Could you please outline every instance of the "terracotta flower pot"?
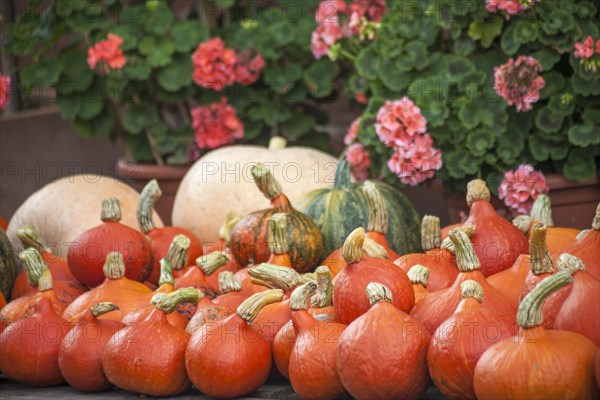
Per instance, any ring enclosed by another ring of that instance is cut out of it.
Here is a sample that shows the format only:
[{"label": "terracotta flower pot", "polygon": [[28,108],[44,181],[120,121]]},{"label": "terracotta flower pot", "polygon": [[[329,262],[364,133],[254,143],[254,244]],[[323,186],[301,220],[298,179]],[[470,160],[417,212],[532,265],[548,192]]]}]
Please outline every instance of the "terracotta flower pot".
[{"label": "terracotta flower pot", "polygon": [[[600,199],[600,178],[596,177],[590,180],[583,182],[567,180],[563,175],[555,174],[546,174],[546,180],[550,189],[549,194],[552,204],[553,218],[555,226],[568,227],[583,229],[588,229]],[[448,207],[451,223],[457,223],[461,221],[461,211],[468,215],[469,210],[464,195],[460,195],[445,193],[444,198]],[[492,203],[500,214],[507,218],[515,217],[502,201],[496,196],[492,196]]]},{"label": "terracotta flower pot", "polygon": [[139,192],[143,189],[147,182],[153,179],[157,180],[162,192],[162,195],[155,205],[155,210],[160,216],[165,226],[171,225],[171,215],[176,193],[181,181],[188,170],[190,166],[175,166],[169,165],[161,166],[154,164],[144,164],[131,162],[124,159],[118,159],[116,167],[117,178],[127,183]]}]

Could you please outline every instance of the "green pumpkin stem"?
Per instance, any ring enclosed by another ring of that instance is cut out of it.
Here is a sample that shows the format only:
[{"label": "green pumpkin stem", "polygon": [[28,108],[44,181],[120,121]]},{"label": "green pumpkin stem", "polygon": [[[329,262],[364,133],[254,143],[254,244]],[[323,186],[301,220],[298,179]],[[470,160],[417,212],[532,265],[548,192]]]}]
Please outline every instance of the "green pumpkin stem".
[{"label": "green pumpkin stem", "polygon": [[351,180],[350,167],[349,163],[345,160],[341,160],[338,162],[333,187],[333,189],[341,189],[349,187],[351,184]]},{"label": "green pumpkin stem", "polygon": [[[455,248],[454,244],[451,239],[448,237],[441,242],[440,248],[448,251],[453,254],[455,254]],[[474,232],[474,226],[470,224],[466,224],[455,228],[453,229],[458,229],[462,230],[470,239],[473,236]]]},{"label": "green pumpkin stem", "polygon": [[412,285],[420,284],[426,288],[428,283],[428,279],[430,275],[430,270],[425,266],[418,264],[414,264],[410,269],[407,275]]},{"label": "green pumpkin stem", "polygon": [[537,285],[520,303],[517,314],[517,322],[522,329],[529,329],[542,325],[543,321],[542,305],[547,297],[561,288],[572,282],[572,276],[568,270],[562,270],[541,280]]},{"label": "green pumpkin stem", "polygon": [[279,183],[274,177],[268,167],[265,167],[261,162],[252,167],[251,172],[257,186],[262,193],[270,200],[275,199],[282,191],[281,187]]},{"label": "green pumpkin stem", "polygon": [[237,313],[241,318],[250,323],[257,317],[259,312],[266,306],[273,303],[280,302],[283,300],[284,292],[280,289],[271,289],[254,294],[244,301],[237,309]]},{"label": "green pumpkin stem", "polygon": [[385,235],[388,230],[388,215],[387,206],[384,199],[375,183],[371,181],[365,181],[362,188],[363,192],[366,197],[369,209],[369,221],[367,229],[370,232],[377,232]]},{"label": "green pumpkin stem", "polygon": [[41,253],[52,253],[50,249],[47,246],[45,241],[39,234],[36,230],[29,226],[23,226],[18,229],[16,235],[20,240],[23,244],[25,248],[34,248]]},{"label": "green pumpkin stem", "polygon": [[205,275],[209,276],[229,262],[229,257],[224,252],[220,251],[215,251],[197,258],[196,263],[199,268],[203,271]]},{"label": "green pumpkin stem", "polygon": [[106,278],[113,280],[124,278],[126,270],[123,255],[118,252],[112,252],[107,255],[103,268],[103,271]]},{"label": "green pumpkin stem", "polygon": [[357,228],[349,234],[344,243],[342,249],[342,255],[344,259],[348,264],[355,263],[359,262],[362,257],[363,246],[365,239],[365,231],[363,227]]},{"label": "green pumpkin stem", "polygon": [[296,288],[292,293],[290,297],[290,307],[292,311],[307,310],[309,301],[315,292],[317,285],[315,282],[308,282]]},{"label": "green pumpkin stem", "polygon": [[379,302],[386,301],[392,303],[393,299],[391,291],[384,285],[376,282],[372,282],[367,285],[366,289],[366,293],[369,300],[371,306],[372,306]]},{"label": "green pumpkin stem", "polygon": [[482,200],[489,201],[491,197],[490,192],[486,184],[486,182],[480,179],[474,179],[467,184],[467,195],[466,197],[469,208],[475,201]]},{"label": "green pumpkin stem", "polygon": [[540,222],[545,224],[546,226],[550,227],[554,226],[551,205],[551,201],[550,197],[546,194],[540,194],[534,202],[531,210],[530,215],[534,221]]},{"label": "green pumpkin stem", "polygon": [[182,234],[177,234],[173,239],[171,243],[166,257],[170,262],[172,268],[176,270],[180,270],[187,266],[189,261],[188,252],[191,242],[189,238]]},{"label": "green pumpkin stem", "polygon": [[105,198],[102,202],[101,215],[101,220],[104,222],[117,222],[121,220],[122,216],[120,205],[120,201],[115,197]]},{"label": "green pumpkin stem", "polygon": [[462,298],[466,299],[467,298],[472,298],[476,299],[481,304],[483,300],[483,287],[477,282],[473,280],[467,280],[462,282],[460,286]]},{"label": "green pumpkin stem", "polygon": [[116,305],[110,302],[101,302],[92,306],[90,310],[92,314],[95,318],[98,318],[103,315],[113,311],[121,309]]},{"label": "green pumpkin stem", "polygon": [[287,240],[287,215],[284,213],[275,213],[269,218],[268,225],[268,242],[269,252],[272,254],[284,254],[288,252],[289,248]]},{"label": "green pumpkin stem", "polygon": [[533,223],[533,219],[531,216],[527,215],[519,215],[512,220],[512,224],[522,233],[525,235],[528,233],[532,223]]},{"label": "green pumpkin stem", "polygon": [[164,258],[159,261],[160,267],[160,271],[159,286],[167,284],[174,285],[174,280],[172,272],[172,265],[168,258]]},{"label": "green pumpkin stem", "polygon": [[260,284],[267,287],[281,289],[287,292],[297,286],[301,278],[300,274],[290,268],[267,263],[263,263],[254,267],[248,268],[248,273],[251,277],[253,283]]},{"label": "green pumpkin stem", "polygon": [[387,259],[389,255],[387,249],[377,242],[369,237],[365,236],[363,246],[363,250],[368,257],[373,257]]},{"label": "green pumpkin stem", "polygon": [[599,231],[600,231],[600,203],[599,203],[596,210],[595,216],[592,223],[592,229]]},{"label": "green pumpkin stem", "polygon": [[536,223],[532,229],[529,245],[530,249],[530,267],[533,274],[538,275],[545,273],[554,273],[554,268],[552,260],[548,251],[546,240],[547,228],[543,223]]},{"label": "green pumpkin stem", "polygon": [[229,246],[231,235],[237,223],[241,218],[233,213],[231,210],[228,210],[224,223],[221,226],[219,230],[219,238],[223,240],[227,246]]},{"label": "green pumpkin stem", "polygon": [[38,288],[40,292],[43,292],[48,291],[53,289],[53,278],[50,269],[46,268],[42,271],[38,283]]},{"label": "green pumpkin stem", "polygon": [[224,271],[219,274],[218,278],[218,282],[219,290],[222,294],[230,292],[240,292],[242,289],[242,285],[234,276],[233,272],[229,271]]},{"label": "green pumpkin stem", "polygon": [[317,277],[315,272],[310,272],[308,273],[300,274],[299,280],[297,284],[298,285],[299,285],[310,282],[316,282]]},{"label": "green pumpkin stem", "polygon": [[332,305],[333,295],[333,287],[330,270],[327,266],[320,266],[315,270],[316,276],[316,285],[317,285],[315,293],[311,299],[311,306],[317,308],[324,308]]},{"label": "green pumpkin stem", "polygon": [[155,229],[153,218],[154,205],[159,198],[161,197],[162,193],[156,179],[153,179],[146,184],[140,195],[137,206],[136,213],[138,224],[142,233],[146,234]]},{"label": "green pumpkin stem", "polygon": [[559,271],[563,270],[567,270],[572,275],[579,271],[587,271],[586,266],[580,258],[575,256],[568,253],[561,253],[556,262],[557,268]]},{"label": "green pumpkin stem", "polygon": [[203,296],[201,292],[197,288],[189,287],[187,288],[181,288],[167,294],[163,297],[159,298],[156,302],[156,307],[161,310],[168,314],[174,312],[179,304],[183,303],[187,303],[196,304]]},{"label": "green pumpkin stem", "polygon": [[456,261],[458,268],[461,273],[480,270],[480,262],[476,254],[472,243],[467,234],[459,228],[454,228],[449,231],[448,236],[454,245]]},{"label": "green pumpkin stem", "polygon": [[442,242],[441,225],[439,217],[434,216],[430,215],[425,215],[422,220],[421,227],[421,237],[422,247],[423,251],[427,251],[432,249],[439,248]]},{"label": "green pumpkin stem", "polygon": [[23,251],[19,254],[19,258],[23,264],[24,269],[27,282],[30,286],[34,287],[39,285],[39,280],[42,273],[45,269],[49,269],[46,263],[43,259],[39,251],[33,247],[32,247]]}]

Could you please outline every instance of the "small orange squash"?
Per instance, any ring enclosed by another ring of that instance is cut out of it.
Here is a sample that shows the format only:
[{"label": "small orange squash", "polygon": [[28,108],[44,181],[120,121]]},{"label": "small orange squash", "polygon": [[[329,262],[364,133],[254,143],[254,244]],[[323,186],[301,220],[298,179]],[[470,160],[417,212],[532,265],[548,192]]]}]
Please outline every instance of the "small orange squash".
[{"label": "small orange squash", "polygon": [[242,287],[241,283],[237,281],[231,271],[224,271],[219,274],[219,290],[221,294],[212,301],[216,304],[222,305],[231,309],[235,310],[247,297],[241,293]]},{"label": "small orange squash", "polygon": [[412,285],[413,290],[415,297],[415,305],[420,302],[431,293],[427,290],[428,280],[430,272],[428,268],[418,264],[414,264],[408,272],[408,277]]}]

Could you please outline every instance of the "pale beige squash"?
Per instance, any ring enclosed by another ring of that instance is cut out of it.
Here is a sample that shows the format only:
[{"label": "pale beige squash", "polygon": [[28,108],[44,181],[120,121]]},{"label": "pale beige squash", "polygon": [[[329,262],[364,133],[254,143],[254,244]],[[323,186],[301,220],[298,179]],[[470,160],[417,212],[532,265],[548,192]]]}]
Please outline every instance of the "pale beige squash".
[{"label": "pale beige squash", "polygon": [[172,217],[173,225],[183,227],[191,231],[204,243],[217,242],[219,229],[225,220],[228,209],[237,215],[245,215],[253,211],[270,207],[269,202],[261,192],[256,189],[250,170],[256,163],[261,162],[270,168],[281,185],[285,193],[292,202],[304,193],[317,189],[329,187],[333,183],[337,162],[333,156],[311,148],[301,147],[285,147],[285,140],[276,136],[268,148],[254,145],[237,145],[224,147],[208,153],[195,162],[184,178],[176,195]]}]

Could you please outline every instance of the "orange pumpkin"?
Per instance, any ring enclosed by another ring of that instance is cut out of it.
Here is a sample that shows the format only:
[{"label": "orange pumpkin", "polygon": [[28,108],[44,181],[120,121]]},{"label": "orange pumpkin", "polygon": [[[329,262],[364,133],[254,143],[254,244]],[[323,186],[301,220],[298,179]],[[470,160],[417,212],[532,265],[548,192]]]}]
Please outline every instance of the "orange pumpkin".
[{"label": "orange pumpkin", "polygon": [[[330,270],[331,274],[334,279],[347,265],[346,261],[343,256],[343,247],[334,251],[322,261],[322,265],[327,266]],[[387,259],[389,258],[387,250],[382,246],[369,237],[365,236],[363,247],[363,255],[367,257],[373,257]]]},{"label": "orange pumpkin", "polygon": [[[429,385],[426,356],[430,338],[420,322],[393,305],[393,293],[383,285],[378,283],[369,283],[366,289],[371,308],[348,326],[339,338],[337,369],[344,388],[356,399],[389,399],[393,398],[418,399],[424,394]],[[356,292],[355,296],[365,296],[361,292]],[[403,332],[410,332],[410,334],[398,334]]]},{"label": "orange pumpkin", "polygon": [[186,331],[191,335],[205,325],[210,325],[227,317],[234,313],[236,309],[231,309],[227,306],[216,304],[211,300],[203,295],[196,305],[196,309],[194,314],[187,324]]},{"label": "orange pumpkin", "polygon": [[427,290],[428,280],[430,272],[428,268],[418,264],[415,264],[408,272],[408,277],[412,285],[413,290],[415,297],[415,305],[420,302],[431,293]]},{"label": "orange pumpkin", "polygon": [[486,399],[593,399],[598,397],[598,389],[594,376],[594,362],[596,347],[590,340],[578,333],[555,330],[546,330],[543,326],[543,315],[541,310],[544,299],[559,288],[570,283],[572,279],[568,271],[562,271],[544,279],[521,301],[516,319],[520,328],[517,335],[500,341],[485,351],[476,366],[474,374],[474,387],[477,398]]}]

